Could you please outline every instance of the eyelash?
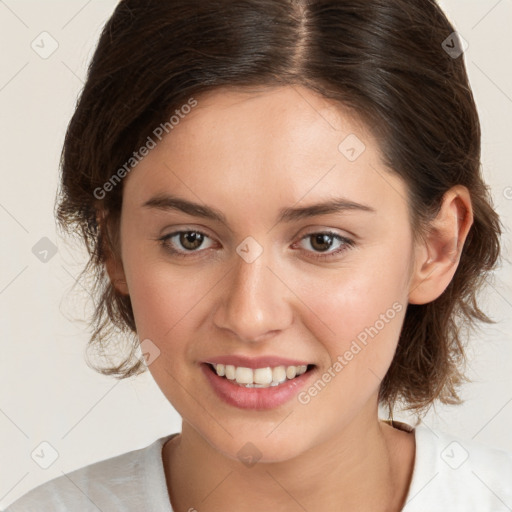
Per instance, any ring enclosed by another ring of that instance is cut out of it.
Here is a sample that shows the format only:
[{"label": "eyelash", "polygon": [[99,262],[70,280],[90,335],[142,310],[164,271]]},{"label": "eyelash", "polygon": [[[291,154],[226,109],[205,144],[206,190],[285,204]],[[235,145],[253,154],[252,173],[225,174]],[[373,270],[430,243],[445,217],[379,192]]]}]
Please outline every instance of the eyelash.
[{"label": "eyelash", "polygon": [[[328,231],[311,232],[305,235],[299,240],[302,241],[316,235],[329,235],[343,243],[343,245],[335,251],[325,254],[320,253],[313,256],[313,258],[320,260],[325,260],[330,259],[343,252],[355,246],[355,242],[334,232],[326,230]],[[184,252],[173,249],[169,244],[169,240],[174,237],[181,234],[194,233],[199,234],[205,237],[210,238],[207,234],[197,230],[180,230],[182,231],[177,231],[164,236],[158,239],[164,249],[174,256],[187,258],[200,251],[190,251]]]}]

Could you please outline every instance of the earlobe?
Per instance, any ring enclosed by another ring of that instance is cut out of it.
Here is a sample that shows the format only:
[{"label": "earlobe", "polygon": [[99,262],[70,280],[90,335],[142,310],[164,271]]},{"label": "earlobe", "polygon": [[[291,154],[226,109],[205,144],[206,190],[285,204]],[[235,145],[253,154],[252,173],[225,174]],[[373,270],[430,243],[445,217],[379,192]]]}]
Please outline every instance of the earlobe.
[{"label": "earlobe", "polygon": [[458,184],[445,193],[440,209],[435,219],[431,222],[429,230],[423,241],[417,243],[414,254],[415,260],[413,273],[410,280],[409,289],[409,304],[425,304],[438,298],[448,286],[454,275],[458,265],[463,247],[473,221],[473,214],[470,195],[468,189]]},{"label": "earlobe", "polygon": [[109,257],[105,262],[105,266],[111,282],[114,288],[122,295],[129,295],[128,288],[122,264],[117,263],[114,257]]}]

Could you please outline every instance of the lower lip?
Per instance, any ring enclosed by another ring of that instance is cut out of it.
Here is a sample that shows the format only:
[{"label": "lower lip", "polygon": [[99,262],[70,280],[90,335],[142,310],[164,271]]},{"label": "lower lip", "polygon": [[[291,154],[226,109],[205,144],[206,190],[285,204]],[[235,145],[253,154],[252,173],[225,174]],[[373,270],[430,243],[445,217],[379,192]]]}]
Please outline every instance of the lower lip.
[{"label": "lower lip", "polygon": [[213,389],[219,397],[221,399],[228,404],[243,409],[266,410],[275,408],[287,402],[303,388],[315,372],[313,369],[293,379],[288,380],[277,386],[272,386],[265,388],[247,388],[234,383],[224,377],[218,376],[208,364],[202,363],[201,368]]}]

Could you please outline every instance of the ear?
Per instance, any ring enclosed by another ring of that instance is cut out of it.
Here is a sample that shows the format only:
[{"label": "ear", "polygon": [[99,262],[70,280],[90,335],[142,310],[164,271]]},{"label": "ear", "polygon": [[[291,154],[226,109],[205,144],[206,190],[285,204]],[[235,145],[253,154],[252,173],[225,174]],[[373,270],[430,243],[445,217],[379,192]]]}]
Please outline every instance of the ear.
[{"label": "ear", "polygon": [[470,194],[467,188],[461,185],[456,185],[446,192],[443,198],[441,207],[436,217],[431,223],[428,233],[421,242],[417,242],[414,252],[415,256],[414,269],[411,276],[409,287],[409,304],[424,304],[432,301],[439,297],[448,286],[452,279],[458,266],[463,246],[473,221],[473,213]]},{"label": "ear", "polygon": [[111,252],[105,261],[105,266],[111,282],[114,288],[122,295],[129,295],[128,288],[124,271],[122,264]]},{"label": "ear", "polygon": [[110,229],[119,230],[119,221],[113,226],[108,224],[107,215],[103,209],[97,216],[98,223],[103,234],[102,240],[105,266],[111,282],[114,288],[122,295],[129,295],[129,293],[123,266],[121,260],[119,243],[120,239],[118,232],[112,237]]}]

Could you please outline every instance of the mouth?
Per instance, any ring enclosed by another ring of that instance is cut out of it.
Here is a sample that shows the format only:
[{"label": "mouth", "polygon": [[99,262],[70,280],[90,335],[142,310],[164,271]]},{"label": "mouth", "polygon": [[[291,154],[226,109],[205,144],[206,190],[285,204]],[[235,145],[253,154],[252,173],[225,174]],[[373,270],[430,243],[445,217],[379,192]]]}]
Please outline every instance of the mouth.
[{"label": "mouth", "polygon": [[282,365],[270,367],[253,368],[217,363],[205,363],[211,372],[235,385],[246,388],[266,388],[279,386],[286,382],[294,380],[306,373],[311,371],[315,368],[315,364],[301,365],[292,365],[286,366]]},{"label": "mouth", "polygon": [[307,360],[286,358],[279,355],[268,355],[256,357],[249,357],[239,354],[226,354],[208,358],[199,365],[211,390],[222,402],[239,409],[267,410],[277,408],[289,402],[306,386],[313,382],[318,373],[318,366],[314,364],[308,364]]}]

